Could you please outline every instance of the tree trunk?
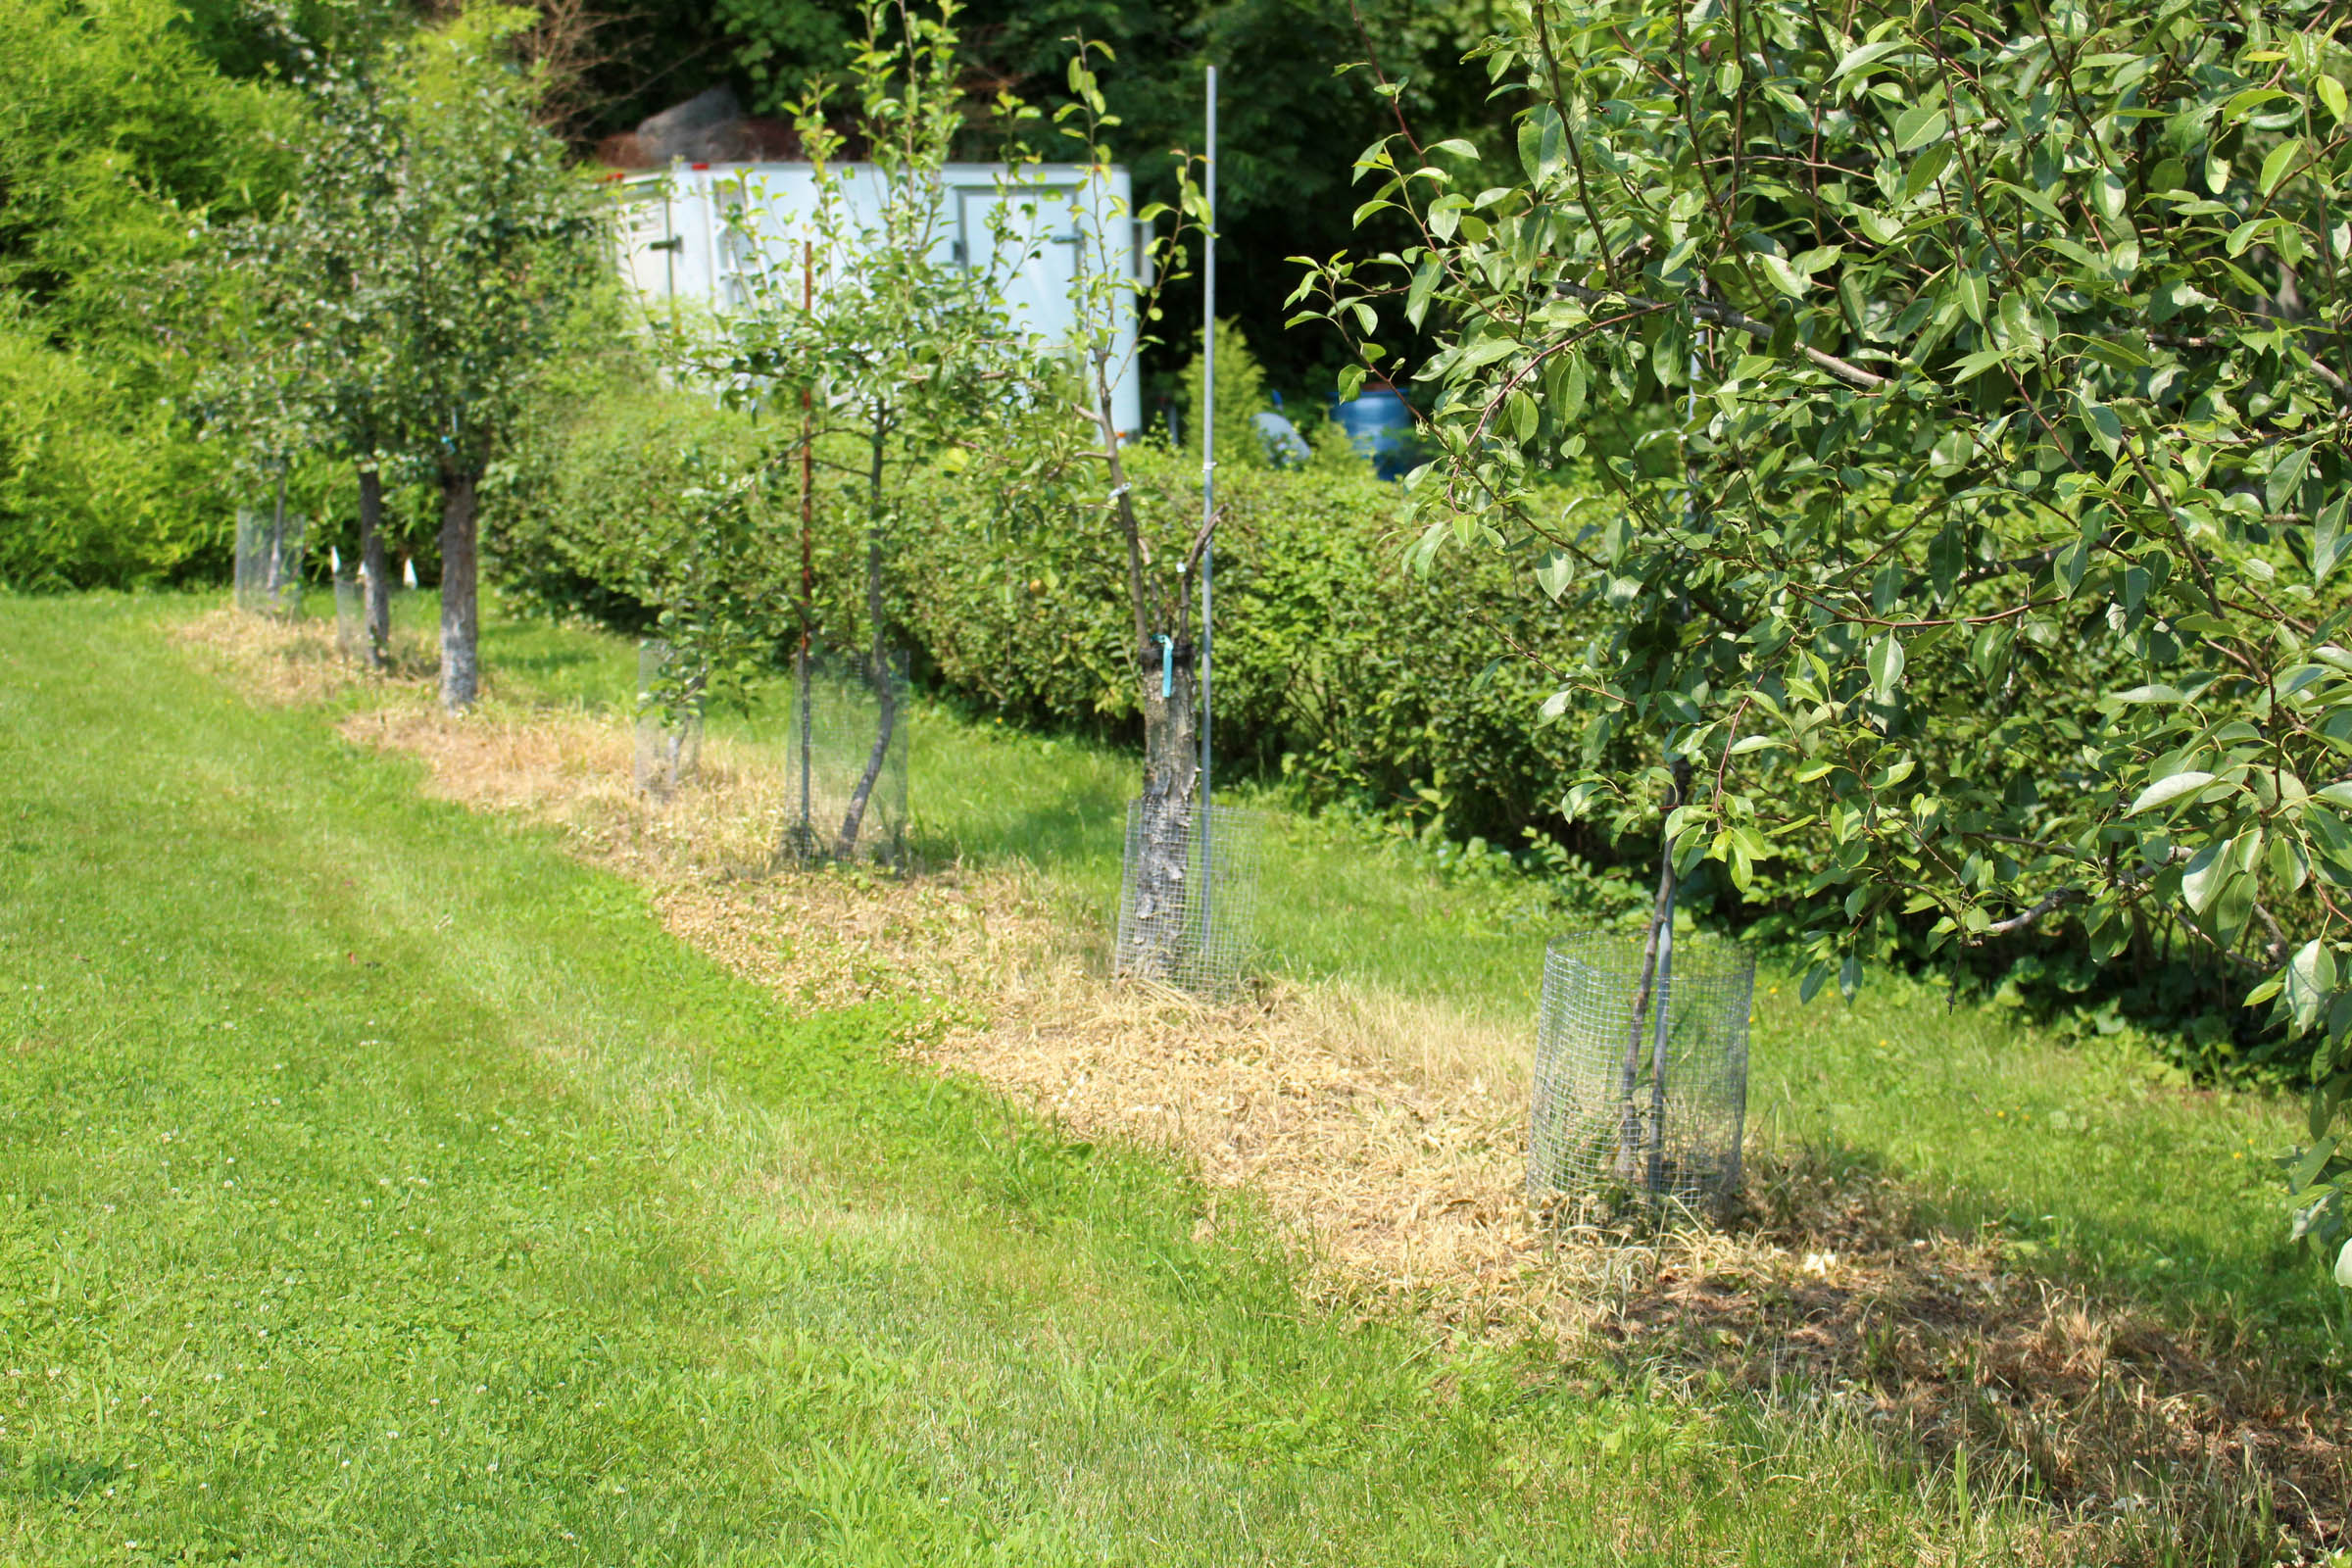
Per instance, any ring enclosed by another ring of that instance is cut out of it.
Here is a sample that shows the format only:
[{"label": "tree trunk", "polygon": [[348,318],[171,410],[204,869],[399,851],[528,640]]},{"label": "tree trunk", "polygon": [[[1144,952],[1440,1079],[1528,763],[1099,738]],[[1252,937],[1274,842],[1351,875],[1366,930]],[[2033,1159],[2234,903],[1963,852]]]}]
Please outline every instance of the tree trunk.
[{"label": "tree trunk", "polygon": [[[1662,841],[1660,875],[1651,918],[1646,927],[1641,975],[1620,1070],[1621,1118],[1613,1175],[1630,1183],[1643,1176],[1642,1150],[1645,1142],[1639,1095],[1641,1063],[1645,1044],[1651,1045],[1652,1063],[1648,1178],[1653,1189],[1661,1173],[1665,1080],[1663,1017],[1653,1025],[1652,1015],[1670,1002],[1660,976],[1661,957],[1671,963],[1671,930],[1677,888],[1671,841]],[[1669,816],[1688,792],[1690,773],[1688,761],[1676,761],[1663,811]]]},{"label": "tree trunk", "polygon": [[443,515],[440,542],[442,557],[441,589],[441,699],[446,709],[455,713],[472,707],[478,692],[477,503],[478,474],[466,471],[445,471],[442,476]]},{"label": "tree trunk", "polygon": [[1163,981],[1177,974],[1191,933],[1185,898],[1190,846],[1195,827],[1200,768],[1198,689],[1186,618],[1189,604],[1181,589],[1164,604],[1153,603],[1147,574],[1148,560],[1120,451],[1102,354],[1094,362],[1096,416],[1112,488],[1114,518],[1126,551],[1128,584],[1145,737],[1145,764],[1129,897],[1121,925],[1128,938],[1120,956],[1127,974]]},{"label": "tree trunk", "polygon": [[364,624],[369,667],[381,672],[388,664],[389,615],[389,572],[382,523],[382,483],[380,471],[370,467],[359,471],[359,544]]},{"label": "tree trunk", "polygon": [[849,804],[836,847],[836,858],[847,860],[855,855],[870,795],[887,760],[897,719],[897,692],[889,659],[884,597],[884,517],[882,508],[882,483],[889,412],[886,404],[876,403],[870,437],[869,509],[867,533],[866,599],[869,621],[869,675],[877,703],[876,734],[865,766]]}]

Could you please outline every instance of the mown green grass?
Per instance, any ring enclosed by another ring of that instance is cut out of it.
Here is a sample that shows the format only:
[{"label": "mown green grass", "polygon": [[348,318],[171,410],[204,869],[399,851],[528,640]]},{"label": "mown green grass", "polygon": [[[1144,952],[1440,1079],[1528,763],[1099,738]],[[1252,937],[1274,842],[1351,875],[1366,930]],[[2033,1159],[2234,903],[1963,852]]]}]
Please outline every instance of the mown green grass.
[{"label": "mown green grass", "polygon": [[[2003,1007],[1952,1004],[1937,989],[1896,975],[1874,975],[1851,1004],[1832,993],[1801,1004],[1791,975],[1768,961],[1757,978],[1750,1114],[1772,1143],[1831,1164],[1902,1177],[1920,1189],[1944,1224],[2001,1230],[2019,1260],[2143,1301],[2176,1321],[2213,1314],[2329,1378],[2352,1371],[2345,1300],[2287,1233],[2275,1158],[2301,1135],[2299,1106],[2278,1098],[2196,1090],[2165,1077],[2142,1040],[2065,1041]],[[1301,813],[1284,794],[1243,781],[1233,795],[1268,813],[1259,922],[1267,966],[1299,978],[1327,977],[1446,1005],[1531,1037],[1545,938],[1593,916],[1592,888],[1555,888],[1346,821]],[[1039,865],[1067,897],[1075,922],[1107,933],[1115,902],[1122,815],[1137,764],[1117,749],[1066,736],[1042,736],[919,703],[913,711],[911,803],[918,836],[937,853]],[[625,702],[635,683],[634,649],[599,633],[494,615],[486,655],[517,688],[547,700],[600,707]],[[782,725],[775,707],[714,714],[713,728],[755,738]]]},{"label": "mown green grass", "polygon": [[[979,1092],[899,1065],[898,1045],[942,1020],[894,1006],[796,1015],[662,934],[631,886],[564,858],[551,836],[421,800],[414,768],[350,748],[314,711],[257,710],[170,651],[157,628],[172,603],[0,600],[0,722],[16,741],[0,808],[0,1561],[368,1563],[1212,1563],[1909,1562],[1961,1530],[1944,1493],[1833,1425],[1788,1430],[1738,1404],[1699,1409],[1622,1382],[1574,1385],[1539,1351],[1445,1348],[1410,1327],[1301,1309],[1290,1261],[1248,1216],[1204,1227],[1202,1194],[1159,1160],[1072,1143]],[[2000,1556],[2009,1516],[1977,1513],[1962,1554]]]}]

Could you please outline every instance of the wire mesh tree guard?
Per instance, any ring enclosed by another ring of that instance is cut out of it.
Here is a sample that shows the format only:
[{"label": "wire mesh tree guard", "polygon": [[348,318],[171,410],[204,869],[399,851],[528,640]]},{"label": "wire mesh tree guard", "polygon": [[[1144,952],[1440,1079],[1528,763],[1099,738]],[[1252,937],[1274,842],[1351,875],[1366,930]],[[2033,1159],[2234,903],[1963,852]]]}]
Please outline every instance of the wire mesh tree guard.
[{"label": "wire mesh tree guard", "polygon": [[238,610],[289,618],[301,613],[301,575],[306,518],[279,508],[265,512],[244,507],[237,511],[234,566],[234,603]]},{"label": "wire mesh tree guard", "polygon": [[367,662],[369,653],[367,623],[365,585],[355,564],[346,563],[336,550],[329,555],[335,620],[335,644],[338,657],[350,662]]},{"label": "wire mesh tree guard", "polygon": [[638,666],[638,704],[635,730],[635,783],[640,792],[657,801],[666,801],[697,776],[703,726],[700,700],[702,681],[694,675],[671,671],[673,651],[665,640],[650,639],[640,643]]},{"label": "wire mesh tree guard", "polygon": [[866,860],[894,866],[904,863],[907,815],[909,761],[904,655],[838,655],[809,645],[796,653],[785,736],[787,808],[776,850],[779,864],[806,865],[828,860]]},{"label": "wire mesh tree guard", "polygon": [[1130,802],[1113,966],[1118,975],[1164,985],[1210,1000],[1227,1000],[1243,992],[1254,944],[1263,816],[1255,811],[1190,801],[1140,799]]},{"label": "wire mesh tree guard", "polygon": [[1738,944],[1706,936],[1676,936],[1667,925],[1653,954],[1642,935],[1585,933],[1553,939],[1545,952],[1529,1139],[1529,1197],[1570,1221],[1606,1218],[1637,1201],[1674,1204],[1693,1212],[1717,1211],[1739,1186],[1747,1078],[1747,1034],[1754,969],[1753,955]]},{"label": "wire mesh tree guard", "polygon": [[[1181,622],[1160,638],[1162,702],[1183,696],[1172,666],[1197,657],[1198,771],[1191,791],[1154,790],[1152,759],[1147,758],[1147,792],[1129,805],[1113,965],[1118,975],[1164,985],[1220,1001],[1242,992],[1253,944],[1262,818],[1254,812],[1213,805],[1212,668],[1216,503],[1215,386],[1218,95],[1216,67],[1204,69],[1204,211],[1202,240],[1201,526],[1199,547],[1200,638],[1196,652],[1182,652]],[[1181,715],[1172,712],[1169,721],[1181,731]],[[1147,753],[1152,749],[1147,709]]]}]

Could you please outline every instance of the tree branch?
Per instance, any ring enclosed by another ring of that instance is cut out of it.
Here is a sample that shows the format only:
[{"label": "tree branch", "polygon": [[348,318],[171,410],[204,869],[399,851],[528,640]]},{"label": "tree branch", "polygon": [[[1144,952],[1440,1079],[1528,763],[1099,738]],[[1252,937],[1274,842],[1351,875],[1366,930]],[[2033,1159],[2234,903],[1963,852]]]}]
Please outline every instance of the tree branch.
[{"label": "tree branch", "polygon": [[[1771,326],[1728,306],[1695,298],[1681,303],[1694,318],[1741,331],[1752,338],[1768,342],[1773,334]],[[1839,358],[1800,343],[1795,347],[1811,364],[1858,390],[1874,392],[1886,389],[1891,381]],[[1613,298],[1624,298],[1628,303],[1652,310],[1677,308],[1634,296],[1592,289],[1561,279],[1553,284],[1554,290],[1589,306]]]}]

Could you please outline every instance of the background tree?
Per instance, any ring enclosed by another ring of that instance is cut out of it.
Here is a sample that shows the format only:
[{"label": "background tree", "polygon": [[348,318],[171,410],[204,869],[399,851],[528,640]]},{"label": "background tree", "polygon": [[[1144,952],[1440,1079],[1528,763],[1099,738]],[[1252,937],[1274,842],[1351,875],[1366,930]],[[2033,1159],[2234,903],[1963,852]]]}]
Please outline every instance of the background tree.
[{"label": "background tree", "polygon": [[478,508],[481,479],[576,298],[603,260],[595,241],[601,230],[592,188],[565,168],[562,146],[532,120],[536,84],[509,59],[509,43],[529,14],[495,5],[470,8],[444,28],[422,35],[404,72],[392,130],[398,149],[382,213],[384,231],[398,237],[385,270],[384,308],[402,326],[396,358],[401,418],[425,452],[441,497],[441,701],[453,710],[471,706],[478,689]]},{"label": "background tree", "polygon": [[0,582],[19,588],[159,582],[213,568],[225,557],[229,483],[221,445],[197,442],[184,413],[198,368],[188,339],[215,303],[174,287],[211,228],[269,209],[287,180],[298,104],[275,84],[223,78],[183,27],[172,0],[130,0],[95,9],[59,0],[25,0],[0,9]]},{"label": "background tree", "polygon": [[[2290,1161],[2296,1225],[2352,1284],[2341,1113],[2352,1079],[2352,609],[2343,582],[2352,357],[2347,355],[2347,57],[2325,4],[2080,3],[2018,12],[1867,1],[1833,13],[1782,0],[1656,10],[1616,0],[1544,0],[1480,52],[1491,73],[1525,83],[1514,168],[1399,128],[1361,160],[1375,208],[1411,223],[1413,243],[1321,274],[1314,312],[1360,338],[1384,308],[1451,324],[1417,373],[1433,393],[1442,458],[1415,477],[1427,565],[1450,543],[1515,552],[1551,596],[1608,609],[1615,628],[1558,675],[1546,718],[1582,722],[1591,760],[1628,733],[1656,746],[1652,766],[1592,769],[1566,793],[1569,812],[1658,813],[1673,869],[1718,860],[1739,885],[1780,857],[1814,865],[1809,992],[1835,973],[1845,986],[1905,928],[1967,945],[2069,919],[2112,961],[2165,926],[2242,972],[2249,997],[2311,1040],[2312,1144]],[[1542,474],[1588,456],[1588,421],[1667,407],[1692,474],[1620,455],[1598,465],[1618,503],[1604,514],[1562,508]]]},{"label": "background tree", "polygon": [[406,210],[393,199],[406,151],[393,90],[402,60],[380,18],[360,17],[341,47],[316,45],[286,28],[294,78],[313,114],[298,152],[297,172],[280,211],[254,228],[255,287],[301,367],[301,388],[315,435],[356,474],[360,568],[369,662],[381,668],[388,654],[391,575],[385,538],[384,478],[414,466],[415,432],[403,425],[404,277],[398,264],[408,252],[396,224]]}]

